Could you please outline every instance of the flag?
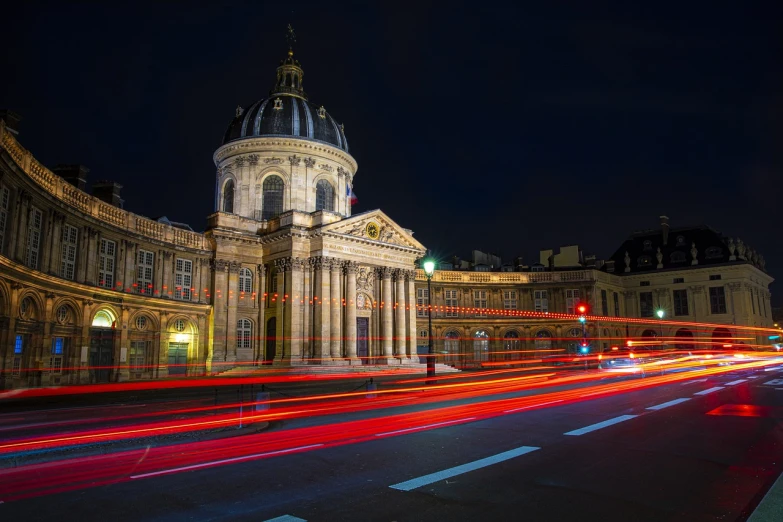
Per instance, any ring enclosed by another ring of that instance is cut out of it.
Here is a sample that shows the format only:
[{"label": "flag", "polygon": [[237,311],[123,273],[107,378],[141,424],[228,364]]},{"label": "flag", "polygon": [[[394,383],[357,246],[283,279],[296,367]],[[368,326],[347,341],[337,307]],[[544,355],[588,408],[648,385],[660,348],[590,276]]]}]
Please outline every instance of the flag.
[{"label": "flag", "polygon": [[349,197],[350,201],[351,206],[355,204],[359,201],[358,200],[350,185],[346,185],[347,190],[347,194],[345,194]]}]

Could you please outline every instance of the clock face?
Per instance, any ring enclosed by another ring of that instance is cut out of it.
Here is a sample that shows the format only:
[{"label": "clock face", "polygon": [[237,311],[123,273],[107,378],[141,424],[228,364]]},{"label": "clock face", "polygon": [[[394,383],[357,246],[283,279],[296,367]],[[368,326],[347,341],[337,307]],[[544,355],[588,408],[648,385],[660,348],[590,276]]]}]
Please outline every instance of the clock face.
[{"label": "clock face", "polygon": [[380,232],[380,228],[378,224],[374,222],[369,222],[366,227],[366,233],[369,238],[375,240],[379,238]]}]

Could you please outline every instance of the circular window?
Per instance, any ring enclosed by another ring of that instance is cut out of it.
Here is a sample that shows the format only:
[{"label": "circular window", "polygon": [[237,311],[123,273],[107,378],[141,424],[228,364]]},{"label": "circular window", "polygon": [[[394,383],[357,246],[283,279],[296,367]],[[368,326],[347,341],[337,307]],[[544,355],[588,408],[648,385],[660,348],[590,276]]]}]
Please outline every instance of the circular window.
[{"label": "circular window", "polygon": [[144,330],[146,329],[148,325],[148,321],[146,316],[141,315],[136,318],[135,323],[136,329],[140,330]]},{"label": "circular window", "polygon": [[184,320],[182,319],[177,319],[174,323],[174,329],[179,332],[183,332],[186,328],[186,324]]},{"label": "circular window", "polygon": [[56,312],[56,319],[59,324],[66,324],[70,315],[70,311],[67,305],[61,305]]},{"label": "circular window", "polygon": [[31,297],[25,297],[20,304],[20,308],[19,312],[22,319],[30,319],[32,314],[33,305]]},{"label": "circular window", "polygon": [[575,337],[581,337],[582,335],[582,329],[578,328],[571,328],[569,332],[570,336]]}]

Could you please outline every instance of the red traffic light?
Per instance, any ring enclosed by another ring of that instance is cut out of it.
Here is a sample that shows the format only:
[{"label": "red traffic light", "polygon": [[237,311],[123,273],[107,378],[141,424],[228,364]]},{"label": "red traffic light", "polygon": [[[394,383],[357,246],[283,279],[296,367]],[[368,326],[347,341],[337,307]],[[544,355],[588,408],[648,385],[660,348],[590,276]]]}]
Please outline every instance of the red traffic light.
[{"label": "red traffic light", "polygon": [[585,314],[588,310],[588,309],[587,305],[583,304],[579,304],[578,306],[577,304],[577,309],[578,313],[583,314]]}]

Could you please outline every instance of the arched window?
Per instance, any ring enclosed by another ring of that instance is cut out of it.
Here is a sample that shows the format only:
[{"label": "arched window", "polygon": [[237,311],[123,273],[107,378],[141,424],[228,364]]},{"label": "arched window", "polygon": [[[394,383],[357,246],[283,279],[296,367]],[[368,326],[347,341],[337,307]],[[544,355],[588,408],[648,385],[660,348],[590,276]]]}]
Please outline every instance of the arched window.
[{"label": "arched window", "polygon": [[234,213],[234,195],[235,189],[233,180],[228,180],[225,184],[223,190],[223,212],[230,213]]},{"label": "arched window", "polygon": [[247,268],[242,268],[239,273],[239,292],[252,293],[252,272]]},{"label": "arched window", "polygon": [[453,364],[459,362],[460,342],[460,337],[458,333],[454,331],[449,331],[444,336],[444,342],[445,364]]},{"label": "arched window", "polygon": [[483,330],[478,330],[474,335],[474,341],[473,345],[474,353],[474,361],[477,362],[488,361],[489,349],[489,336],[487,332]]},{"label": "arched window", "polygon": [[284,184],[283,180],[278,176],[273,175],[266,178],[262,187],[262,219],[266,220],[274,218],[283,212],[283,206]]},{"label": "arched window", "polygon": [[239,319],[237,322],[237,348],[250,348],[251,344],[252,324],[250,320],[246,319]]},{"label": "arched window", "polygon": [[111,328],[115,325],[115,320],[112,314],[106,310],[101,310],[96,313],[92,322],[92,327]]},{"label": "arched window", "polygon": [[551,350],[552,343],[550,338],[552,337],[550,332],[546,330],[541,330],[536,333],[535,346],[536,351],[547,351]]},{"label": "arched window", "polygon": [[519,334],[513,330],[509,330],[504,335],[504,340],[505,360],[522,358],[519,350]]},{"label": "arched window", "polygon": [[316,186],[316,211],[323,210],[334,211],[334,190],[331,184],[327,180],[321,179]]}]

